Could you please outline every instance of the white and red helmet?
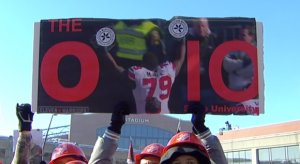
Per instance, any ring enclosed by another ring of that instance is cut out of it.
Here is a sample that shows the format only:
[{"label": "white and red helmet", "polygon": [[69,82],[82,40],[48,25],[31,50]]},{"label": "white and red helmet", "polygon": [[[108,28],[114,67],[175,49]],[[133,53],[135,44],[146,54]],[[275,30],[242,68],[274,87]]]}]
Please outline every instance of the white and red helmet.
[{"label": "white and red helmet", "polygon": [[141,159],[147,156],[151,156],[158,157],[160,159],[161,156],[163,152],[164,146],[161,144],[157,143],[153,143],[151,144],[146,146],[141,153],[136,155],[135,158],[135,163],[138,164],[140,163]]},{"label": "white and red helmet", "polygon": [[209,155],[205,147],[201,141],[195,134],[190,132],[183,131],[174,135],[169,141],[167,145],[163,150],[163,154],[160,161],[161,164],[167,164],[171,163],[174,159],[181,155],[190,155],[196,157],[196,159],[201,163],[208,164],[212,163],[210,161]]},{"label": "white and red helmet", "polygon": [[[71,143],[64,143],[59,145],[54,149],[54,150],[52,154],[51,161],[50,160],[49,164],[54,164],[59,160],[68,157],[73,157],[77,159],[71,162],[81,162],[87,164],[88,162],[88,160],[86,158],[84,153],[81,148]],[[71,161],[67,163],[70,164]]]}]

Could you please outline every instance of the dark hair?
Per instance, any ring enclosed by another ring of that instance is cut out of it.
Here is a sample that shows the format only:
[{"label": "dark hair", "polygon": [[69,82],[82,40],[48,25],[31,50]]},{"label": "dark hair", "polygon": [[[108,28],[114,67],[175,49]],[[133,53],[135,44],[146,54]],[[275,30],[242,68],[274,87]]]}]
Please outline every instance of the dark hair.
[{"label": "dark hair", "polygon": [[159,62],[156,54],[150,52],[146,52],[143,57],[142,64],[142,66],[150,70],[152,70],[156,69],[156,68],[159,64]]},{"label": "dark hair", "polygon": [[175,160],[178,157],[182,155],[189,155],[195,157],[199,163],[207,164],[211,164],[209,157],[207,156],[202,152],[198,149],[199,148],[193,145],[185,144],[184,145],[178,146],[173,147],[166,151],[162,156],[160,162],[162,164],[168,164]]}]

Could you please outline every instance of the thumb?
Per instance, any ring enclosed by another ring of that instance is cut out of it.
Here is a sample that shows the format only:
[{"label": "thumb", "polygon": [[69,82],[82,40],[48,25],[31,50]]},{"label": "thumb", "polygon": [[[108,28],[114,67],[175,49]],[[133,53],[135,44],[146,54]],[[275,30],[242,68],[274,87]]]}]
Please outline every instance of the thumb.
[{"label": "thumb", "polygon": [[30,112],[29,115],[29,117],[32,123],[34,114],[33,112]]},{"label": "thumb", "polygon": [[17,102],[16,107],[16,115],[19,119],[19,104]]}]

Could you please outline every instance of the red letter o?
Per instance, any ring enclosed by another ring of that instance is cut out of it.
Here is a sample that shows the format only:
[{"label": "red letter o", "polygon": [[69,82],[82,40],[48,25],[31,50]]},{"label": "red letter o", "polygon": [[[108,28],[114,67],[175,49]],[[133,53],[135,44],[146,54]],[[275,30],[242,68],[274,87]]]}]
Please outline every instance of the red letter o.
[{"label": "red letter o", "polygon": [[[61,101],[68,102],[73,102],[81,100],[87,97],[93,92],[96,87],[98,82],[100,69],[98,59],[95,53],[92,48],[85,44],[80,42],[72,41],[67,41],[56,44],[49,49],[45,54],[42,61],[40,70],[41,82],[44,89],[47,94],[54,99]],[[62,86],[58,78],[58,66],[61,59],[67,55],[73,55],[79,59],[81,67],[81,72],[80,79],[77,85],[71,88],[69,88]]]},{"label": "red letter o", "polygon": [[[218,95],[227,100],[235,102],[240,102],[251,99],[257,96],[258,92],[258,72],[257,67],[258,69],[257,60],[257,48],[252,45],[244,41],[228,41],[224,43],[217,47],[213,54],[212,54],[209,66],[209,70],[210,80],[213,88],[216,92]],[[252,83],[248,88],[242,91],[235,91],[230,89],[224,84],[221,71],[222,69],[222,63],[225,55],[226,55],[233,51],[242,51],[246,53],[251,59],[254,71],[254,73]]]}]

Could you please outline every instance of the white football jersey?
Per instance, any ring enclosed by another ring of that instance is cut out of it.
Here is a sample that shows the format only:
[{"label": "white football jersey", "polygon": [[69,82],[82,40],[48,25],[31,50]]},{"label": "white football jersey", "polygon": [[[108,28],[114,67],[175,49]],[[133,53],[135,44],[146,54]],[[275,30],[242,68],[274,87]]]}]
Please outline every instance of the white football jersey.
[{"label": "white football jersey", "polygon": [[176,67],[174,63],[168,61],[159,65],[157,69],[157,80],[158,85],[156,86],[155,95],[157,96],[161,103],[161,113],[170,113],[168,106],[169,97],[170,95],[172,86],[175,80],[176,74]]},{"label": "white football jersey", "polygon": [[147,69],[143,67],[137,66],[134,66],[130,67],[128,72],[128,76],[131,80],[135,81],[136,86],[134,90],[133,88],[133,93],[135,100],[137,113],[146,113],[145,109],[146,99],[149,97],[153,97],[155,91],[155,87],[157,83],[155,72]]},{"label": "white football jersey", "polygon": [[173,84],[175,79],[176,73],[175,65],[171,62],[167,61],[159,65],[155,71],[152,71],[140,66],[134,66],[130,67],[128,72],[128,76],[131,80],[135,81],[136,86],[133,90],[133,94],[135,99],[137,113],[146,113],[145,107],[146,103],[146,99],[149,98],[155,97],[159,102],[160,100],[161,104],[160,113],[170,113],[168,106],[168,103],[171,90]]}]

